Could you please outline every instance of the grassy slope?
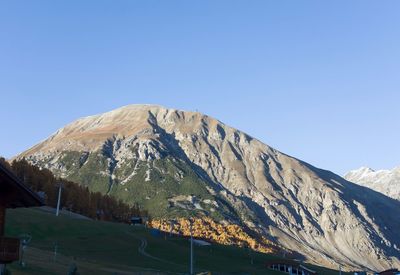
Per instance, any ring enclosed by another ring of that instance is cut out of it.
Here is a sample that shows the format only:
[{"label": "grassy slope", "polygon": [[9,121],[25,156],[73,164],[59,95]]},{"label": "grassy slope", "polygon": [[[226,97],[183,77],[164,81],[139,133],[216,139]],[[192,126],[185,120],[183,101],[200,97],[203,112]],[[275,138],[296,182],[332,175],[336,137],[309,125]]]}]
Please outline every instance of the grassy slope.
[{"label": "grassy slope", "polygon": [[[134,274],[138,272],[142,274],[153,274],[158,273],[181,274],[188,271],[189,253],[189,243],[187,239],[176,237],[155,237],[145,228],[113,223],[73,219],[67,216],[56,217],[51,214],[35,209],[8,210],[6,232],[8,236],[18,236],[23,233],[29,233],[33,237],[25,256],[27,267],[23,269],[15,263],[8,267],[15,274],[66,274],[72,261],[77,263],[80,274]],[[272,256],[233,247],[212,244],[210,247],[195,247],[195,272],[210,271],[214,274],[282,274],[264,268],[263,263]],[[147,257],[139,253],[138,249],[143,239],[147,240],[147,247],[145,251],[158,259]],[[53,256],[54,242],[58,242],[58,256],[55,262]],[[320,274],[337,274],[337,272],[323,270]],[[254,263],[250,264],[250,254],[254,259]]]}]

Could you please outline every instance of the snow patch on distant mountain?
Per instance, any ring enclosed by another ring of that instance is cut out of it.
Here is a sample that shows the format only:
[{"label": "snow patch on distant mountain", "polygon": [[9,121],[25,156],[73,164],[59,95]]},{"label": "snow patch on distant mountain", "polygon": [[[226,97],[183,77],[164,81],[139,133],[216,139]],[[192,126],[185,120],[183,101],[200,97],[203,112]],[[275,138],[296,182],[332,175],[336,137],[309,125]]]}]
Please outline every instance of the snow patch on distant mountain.
[{"label": "snow patch on distant mountain", "polygon": [[353,170],[347,173],[344,177],[347,180],[369,188],[382,193],[390,197],[395,199],[400,200],[400,166],[390,170],[378,170],[376,171],[370,168],[366,167],[362,167],[356,170]]}]

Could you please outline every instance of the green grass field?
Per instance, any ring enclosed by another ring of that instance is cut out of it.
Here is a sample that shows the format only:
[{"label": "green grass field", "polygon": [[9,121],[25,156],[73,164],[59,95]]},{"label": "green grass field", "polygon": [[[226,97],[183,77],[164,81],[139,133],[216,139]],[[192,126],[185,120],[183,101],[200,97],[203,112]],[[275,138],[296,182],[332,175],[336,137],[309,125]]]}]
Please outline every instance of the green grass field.
[{"label": "green grass field", "polygon": [[[72,263],[77,264],[79,274],[187,274],[189,269],[189,254],[190,244],[187,239],[169,235],[154,236],[150,234],[150,230],[139,226],[87,220],[74,219],[68,216],[55,216],[37,209],[16,209],[7,211],[7,221],[6,232],[7,236],[17,237],[23,234],[31,235],[32,239],[24,255],[25,267],[21,267],[17,262],[6,267],[14,274],[67,274]],[[269,270],[264,267],[264,262],[274,256],[235,247],[215,244],[203,247],[195,246],[195,273],[210,272],[214,274],[285,274]],[[312,267],[322,274],[339,274],[335,271]],[[54,257],[54,249],[57,242],[57,258]]]}]

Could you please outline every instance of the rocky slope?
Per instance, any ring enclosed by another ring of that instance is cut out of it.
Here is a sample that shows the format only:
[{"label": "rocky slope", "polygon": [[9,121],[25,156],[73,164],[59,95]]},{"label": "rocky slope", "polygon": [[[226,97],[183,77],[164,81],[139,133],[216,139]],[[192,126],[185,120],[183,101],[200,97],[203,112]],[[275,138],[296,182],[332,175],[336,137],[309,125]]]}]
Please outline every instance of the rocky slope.
[{"label": "rocky slope", "polygon": [[344,177],[347,180],[369,188],[395,199],[400,200],[400,167],[397,167],[391,170],[381,170],[375,171],[370,168],[364,167],[359,168],[359,169],[348,172]]},{"label": "rocky slope", "polygon": [[51,169],[54,173],[86,185],[92,189],[117,196],[131,203],[137,202],[145,206],[154,215],[163,218],[174,216],[205,215],[226,224],[239,224],[302,255],[310,261],[337,267],[337,262],[350,266],[364,267],[379,270],[393,266],[400,267],[400,221],[398,217],[400,202],[389,198],[379,193],[352,183],[330,172],[316,168],[304,162],[284,154],[241,132],[226,125],[215,119],[196,112],[188,112],[147,105],[131,105],[110,112],[80,119],[59,130],[46,140],[21,154],[18,158],[24,157],[34,164]]}]

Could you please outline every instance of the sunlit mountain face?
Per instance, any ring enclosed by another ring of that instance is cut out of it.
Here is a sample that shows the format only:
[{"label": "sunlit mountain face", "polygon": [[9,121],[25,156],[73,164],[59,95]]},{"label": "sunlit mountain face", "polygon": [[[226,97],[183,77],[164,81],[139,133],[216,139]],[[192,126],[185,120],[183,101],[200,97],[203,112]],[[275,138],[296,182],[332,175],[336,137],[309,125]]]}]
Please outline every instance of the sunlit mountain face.
[{"label": "sunlit mountain face", "polygon": [[47,168],[57,175],[87,186],[94,191],[99,191],[119,198],[130,204],[138,203],[155,217],[162,218],[207,217],[221,224],[236,224],[248,231],[263,237],[290,250],[300,253],[307,259],[318,264],[337,267],[337,263],[352,267],[365,267],[376,270],[386,269],[392,266],[400,267],[400,219],[393,218],[400,208],[400,202],[369,189],[352,183],[333,173],[316,167],[280,152],[254,138],[215,119],[197,112],[182,111],[151,105],[130,105],[110,112],[79,119],[62,128],[43,142],[17,156],[41,167]]}]

